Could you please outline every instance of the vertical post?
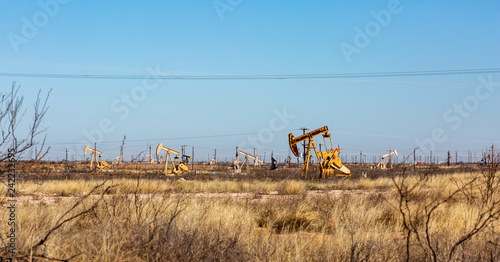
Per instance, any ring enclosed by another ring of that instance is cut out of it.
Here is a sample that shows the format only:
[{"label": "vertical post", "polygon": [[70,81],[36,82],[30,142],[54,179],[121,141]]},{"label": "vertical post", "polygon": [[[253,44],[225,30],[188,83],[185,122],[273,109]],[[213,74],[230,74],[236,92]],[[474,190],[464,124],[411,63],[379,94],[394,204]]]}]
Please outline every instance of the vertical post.
[{"label": "vertical post", "polygon": [[181,160],[182,159],[183,161],[182,157],[183,159],[185,154],[186,154],[185,149],[187,145],[181,145],[182,154]]},{"label": "vertical post", "polygon": [[97,166],[97,154],[96,150],[97,152],[96,143],[94,143],[94,149],[95,151],[93,153],[95,161],[96,161],[96,165],[94,166],[94,170],[96,170]]},{"label": "vertical post", "polygon": [[124,145],[126,138],[125,134],[120,148],[119,164],[120,163],[122,163],[124,159],[123,150]]},{"label": "vertical post", "polygon": [[194,151],[194,145],[192,148],[192,157],[191,161],[192,165],[192,170],[194,170],[194,156],[195,158]]},{"label": "vertical post", "polygon": [[[304,163],[306,163],[306,144],[304,139],[303,144],[303,155]],[[303,135],[305,135],[307,129],[308,131],[309,129],[304,127],[303,128],[299,128],[303,131]]]},{"label": "vertical post", "polygon": [[432,166],[432,150],[430,150],[430,163]]},{"label": "vertical post", "polygon": [[288,166],[291,167],[291,156],[290,147],[288,147],[288,154],[289,152],[288,157],[288,162],[289,160]]},{"label": "vertical post", "polygon": [[456,164],[458,164],[458,153],[456,150],[455,163]]},{"label": "vertical post", "polygon": [[413,161],[414,173],[416,170],[416,165],[415,167],[416,163],[416,149],[414,149],[413,152]]},{"label": "vertical post", "polygon": [[362,152],[360,149],[360,164],[362,165],[363,164],[362,157]]},{"label": "vertical post", "polygon": [[450,166],[451,155],[449,150],[448,150],[447,165],[448,166]]},{"label": "vertical post", "polygon": [[66,162],[68,162],[68,150],[66,147]]},{"label": "vertical post", "polygon": [[149,146],[149,163],[151,164],[153,159],[151,153],[151,145],[147,145]]},{"label": "vertical post", "polygon": [[171,157],[169,152],[167,150],[165,157],[165,161],[164,174],[167,175],[168,173],[168,164],[169,158],[170,158],[172,162],[173,167],[174,169],[175,165]]},{"label": "vertical post", "polygon": [[490,158],[491,165],[491,169],[489,170],[494,170],[494,147],[492,144],[491,149],[491,160]]}]

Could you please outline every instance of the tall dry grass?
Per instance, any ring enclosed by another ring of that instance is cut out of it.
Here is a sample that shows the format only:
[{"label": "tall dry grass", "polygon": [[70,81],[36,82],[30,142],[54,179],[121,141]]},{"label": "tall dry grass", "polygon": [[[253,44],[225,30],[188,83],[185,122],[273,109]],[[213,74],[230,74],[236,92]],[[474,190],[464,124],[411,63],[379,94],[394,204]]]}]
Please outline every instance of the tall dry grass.
[{"label": "tall dry grass", "polygon": [[[35,180],[20,180],[18,183],[18,193],[22,195],[49,195],[72,196],[82,195],[91,190],[95,186],[105,181],[114,186],[111,193],[118,194],[128,194],[137,192],[143,194],[180,193],[251,193],[268,194],[272,192],[277,192],[280,194],[303,194],[305,191],[316,190],[387,190],[393,186],[391,178],[381,178],[371,179],[323,181],[286,180],[282,181],[264,181],[260,180],[250,181],[218,180],[210,180],[208,181],[196,180],[187,181],[183,179],[179,180],[155,179],[139,179],[140,186],[137,187],[138,180],[135,178],[123,178],[99,179],[87,180],[83,179],[51,180],[33,181]],[[0,193],[5,193],[6,189],[2,186]]]},{"label": "tall dry grass", "polygon": [[[18,255],[25,260],[44,257],[66,259],[76,255],[73,261],[355,261],[404,261],[406,246],[404,220],[400,211],[400,198],[390,178],[351,180],[333,182],[292,180],[280,182],[257,181],[253,182],[223,181],[172,181],[117,179],[106,181],[107,185],[114,186],[95,207],[91,208],[98,200],[98,196],[82,198],[83,192],[89,193],[99,181],[56,181],[49,183],[22,182],[19,187],[26,194],[53,194],[74,196],[59,198],[54,202],[34,201],[23,202],[18,210]],[[475,202],[463,197],[457,197],[438,207],[429,223],[417,212],[448,195],[475,174],[430,175],[424,189],[411,196],[408,206],[415,215],[412,220],[418,233],[430,227],[432,241],[439,247],[438,254],[445,254],[454,240],[458,239],[470,228],[482,209]],[[460,246],[453,260],[478,261],[498,260],[500,256],[499,243],[499,223],[497,219],[488,224],[488,229],[480,232]],[[242,192],[269,193],[275,191],[280,193],[271,198],[236,199],[229,195],[217,198],[194,197],[177,193],[212,192]],[[71,208],[77,200],[83,198],[83,203],[66,215],[70,217],[86,210],[90,211],[64,224],[39,248],[33,250],[32,246],[45,236],[67,210]],[[425,250],[416,243],[413,235],[410,260],[417,261],[431,260]],[[339,194],[308,194],[307,190],[325,190],[344,188]],[[409,186],[419,179],[410,176],[407,181]],[[1,223],[0,232],[7,232],[7,223]],[[6,221],[8,213],[2,212],[0,216],[0,221]],[[447,260],[446,255],[440,255],[437,260]],[[5,255],[4,250],[0,249],[0,256]],[[402,178],[395,178],[396,183]]]}]

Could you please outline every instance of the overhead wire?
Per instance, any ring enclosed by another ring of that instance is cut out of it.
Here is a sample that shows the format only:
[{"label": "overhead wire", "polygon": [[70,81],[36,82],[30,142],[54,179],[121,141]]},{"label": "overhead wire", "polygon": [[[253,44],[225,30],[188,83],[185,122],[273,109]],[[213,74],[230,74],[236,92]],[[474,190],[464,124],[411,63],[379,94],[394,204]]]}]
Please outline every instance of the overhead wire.
[{"label": "overhead wire", "polygon": [[[249,74],[245,75],[223,75],[219,74],[211,75],[177,75],[169,74],[163,75],[155,74],[151,76],[156,79],[171,80],[273,80],[296,79],[331,79],[354,78],[368,78],[391,77],[427,76],[452,75],[480,74],[489,73],[500,73],[500,68],[484,68],[482,69],[464,69],[442,70],[409,71],[391,72],[356,73],[328,74],[293,74],[253,75]],[[78,79],[106,79],[113,80],[122,79],[126,80],[141,79],[145,77],[143,74],[137,75],[115,75],[105,74],[101,75],[95,74],[71,74],[49,73],[16,73],[0,72],[0,77],[19,77],[42,78]]]},{"label": "overhead wire", "polygon": [[[251,132],[247,133],[225,134],[215,135],[197,136],[185,137],[163,138],[143,139],[133,140],[129,140],[125,141],[128,143],[133,142],[138,142],[159,141],[164,141],[179,140],[184,139],[182,140],[195,139],[213,138],[226,137],[238,136],[251,135],[255,135],[259,133],[257,132]],[[72,145],[81,144],[79,143],[71,142],[69,143],[57,142],[59,143],[47,143],[47,145]],[[98,143],[100,144],[121,143],[122,143],[122,140],[116,140],[114,141],[102,141]],[[300,130],[298,129],[290,129],[286,130],[274,131],[275,133],[286,132],[297,130]]]}]

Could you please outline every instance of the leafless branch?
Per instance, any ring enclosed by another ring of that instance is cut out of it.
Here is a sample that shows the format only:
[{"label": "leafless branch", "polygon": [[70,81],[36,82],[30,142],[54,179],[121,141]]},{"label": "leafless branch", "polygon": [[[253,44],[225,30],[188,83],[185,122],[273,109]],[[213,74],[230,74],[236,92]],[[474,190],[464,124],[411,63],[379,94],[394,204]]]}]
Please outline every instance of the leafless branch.
[{"label": "leafless branch", "polygon": [[53,228],[50,229],[40,241],[31,247],[34,254],[37,250],[37,248],[44,244],[49,239],[50,235],[66,223],[71,221],[85,214],[93,211],[98,205],[105,195],[113,186],[108,186],[101,194],[99,199],[93,203],[91,207],[84,210],[68,218],[64,219],[70,212],[74,210],[79,206],[80,206],[82,202],[90,196],[97,190],[103,186],[107,181],[104,182],[94,187],[89,193],[84,196],[60,217]]},{"label": "leafless branch", "polygon": [[[20,96],[19,93],[20,86],[16,86],[16,82],[13,82],[10,91],[6,94],[0,94],[0,126],[2,130],[0,140],[0,162],[4,161],[8,158],[7,149],[13,147],[16,151],[16,157],[19,161],[25,158],[30,154],[27,154],[30,149],[40,143],[37,139],[47,130],[41,128],[41,123],[48,109],[48,101],[51,91],[48,92],[46,96],[42,98],[41,90],[38,92],[36,100],[33,106],[34,111],[32,119],[28,126],[26,137],[21,139],[20,140],[18,132],[19,126],[22,122],[23,117],[26,111],[23,108],[24,97]],[[39,150],[35,155],[35,160],[39,160],[48,153],[49,148],[45,148],[45,137]]]}]

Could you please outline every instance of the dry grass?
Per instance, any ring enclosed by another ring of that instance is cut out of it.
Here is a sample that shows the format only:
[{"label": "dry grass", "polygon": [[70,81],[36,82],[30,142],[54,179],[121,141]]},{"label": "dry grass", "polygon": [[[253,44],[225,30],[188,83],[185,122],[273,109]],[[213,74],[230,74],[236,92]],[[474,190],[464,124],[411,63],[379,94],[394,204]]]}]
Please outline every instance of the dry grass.
[{"label": "dry grass", "polygon": [[[325,181],[310,181],[290,180],[278,182],[266,181],[193,181],[146,179],[111,179],[106,184],[115,186],[93,210],[63,225],[35,254],[64,259],[79,254],[73,261],[357,261],[402,261],[405,248],[403,221],[399,209],[399,198],[392,179],[383,177],[375,179]],[[21,203],[17,216],[18,228],[22,228],[18,237],[18,255],[29,259],[31,247],[53,227],[62,214],[72,206],[84,193],[88,193],[103,180],[59,180],[41,182],[21,181],[18,187],[22,194],[42,196],[52,194],[77,197],[60,198],[51,204],[29,201]],[[438,207],[429,225],[433,239],[443,253],[472,226],[471,222],[476,218],[481,208],[474,202],[460,196]],[[481,232],[462,245],[454,260],[499,260],[499,219],[492,221],[487,230]],[[413,195],[408,207],[414,211],[424,208],[430,204],[452,193],[462,183],[475,174],[471,173],[455,173],[457,174],[429,176],[425,190]],[[259,198],[242,200],[229,196],[215,198],[193,197],[180,193],[239,193],[268,194],[275,191],[280,195],[265,202]],[[431,260],[418,245],[412,245],[411,261]],[[69,215],[75,214],[89,207],[96,201],[96,197],[89,197]],[[311,191],[342,190],[338,195],[326,194],[307,194]],[[414,221],[418,230],[423,230],[425,218],[416,216]],[[1,223],[0,232],[7,232],[7,223]],[[1,212],[0,221],[6,221],[7,213]],[[407,177],[409,184],[417,181],[417,177]],[[447,260],[443,255],[438,260]],[[402,178],[395,178],[396,183]]]},{"label": "dry grass", "polygon": [[[123,194],[138,193],[142,194],[173,193],[248,193],[267,194],[276,191],[280,194],[287,195],[299,195],[304,193],[309,190],[385,190],[392,186],[392,181],[387,178],[380,178],[372,180],[366,179],[351,181],[353,180],[328,181],[330,182],[318,181],[302,181],[298,180],[272,181],[239,181],[217,180],[204,181],[196,180],[188,181],[183,179],[179,180],[155,179],[139,179],[140,186],[137,187],[138,179],[128,178],[113,178],[108,180],[110,184],[115,186],[111,193],[116,194]],[[82,195],[89,191],[96,185],[106,181],[105,179],[88,180],[78,179],[69,179],[67,180],[50,180],[36,181],[28,180],[20,181],[18,185],[19,193],[23,195],[49,195],[72,196]],[[3,187],[1,190],[7,190]]]},{"label": "dry grass", "polygon": [[306,187],[306,183],[302,181],[292,180],[285,180],[278,185],[277,190],[279,194],[288,195],[299,195],[305,193]]}]

